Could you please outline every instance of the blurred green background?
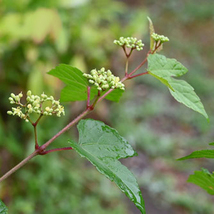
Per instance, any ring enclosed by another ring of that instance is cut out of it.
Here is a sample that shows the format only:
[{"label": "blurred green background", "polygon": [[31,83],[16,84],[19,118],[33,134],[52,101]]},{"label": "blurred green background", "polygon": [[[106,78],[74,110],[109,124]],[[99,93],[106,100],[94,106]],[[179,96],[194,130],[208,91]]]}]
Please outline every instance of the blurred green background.
[{"label": "blurred green background", "polygon": [[[188,109],[175,101],[170,95],[166,87],[150,76],[145,76],[126,82],[126,92],[119,103],[101,102],[89,117],[100,120],[117,129],[132,145],[138,153],[137,157],[130,158],[122,161],[136,176],[141,188],[146,205],[147,213],[152,214],[206,214],[214,213],[213,198],[200,188],[186,182],[189,174],[203,166],[213,171],[213,160],[202,159],[179,162],[175,160],[195,150],[209,148],[208,143],[214,141],[214,98],[213,94],[214,82],[213,62],[214,54],[214,25],[214,0],[199,1],[193,0],[150,1],[82,0],[21,0],[17,1],[3,0],[0,3],[0,94],[1,98],[0,113],[0,171],[2,175],[33,151],[34,141],[30,124],[5,114],[11,107],[8,100],[10,93],[26,92],[29,88],[35,93],[45,93],[59,98],[60,90],[64,86],[61,82],[45,73],[60,63],[69,64],[87,72],[94,68],[106,67],[111,69],[116,74],[122,77],[124,70],[124,57],[122,51],[113,44],[113,40],[123,36],[135,36],[144,41],[146,50],[132,55],[130,68],[135,68],[144,58],[149,46],[149,37],[147,15],[152,19],[157,33],[170,37],[170,42],[165,44],[162,54],[175,58],[186,66],[190,70],[183,78],[192,85],[204,104],[210,119],[210,124],[200,115]],[[36,157],[29,163],[6,180],[0,184],[0,197],[7,205],[11,214],[112,214],[136,214],[140,212],[116,186],[96,171],[92,165],[80,157],[73,151],[65,151]],[[66,104],[66,118],[47,118],[42,120],[38,130],[39,142],[43,143],[51,137],[85,108],[85,102]],[[54,142],[52,148],[67,146],[67,138],[77,139],[77,130],[73,128]]]}]

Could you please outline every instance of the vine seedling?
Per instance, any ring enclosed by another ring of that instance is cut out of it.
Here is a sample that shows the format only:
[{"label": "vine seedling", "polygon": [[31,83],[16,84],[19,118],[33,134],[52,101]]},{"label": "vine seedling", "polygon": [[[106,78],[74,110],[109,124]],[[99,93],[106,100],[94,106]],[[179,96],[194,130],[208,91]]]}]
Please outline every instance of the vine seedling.
[{"label": "vine seedling", "polygon": [[[114,129],[104,124],[103,122],[90,119],[82,119],[95,108],[98,103],[105,99],[118,102],[125,90],[125,82],[131,79],[146,75],[154,77],[159,80],[168,87],[171,94],[177,101],[200,113],[208,119],[206,112],[199,98],[189,84],[183,80],[175,79],[175,77],[180,77],[188,71],[184,66],[175,59],[171,59],[157,53],[161,50],[164,43],[169,41],[168,37],[155,33],[153,25],[149,18],[150,28],[150,49],[140,64],[133,70],[129,72],[129,60],[134,50],[142,51],[144,46],[141,40],[131,37],[121,37],[113,42],[123,49],[126,59],[124,77],[121,79],[113,74],[113,72],[104,68],[91,70],[89,74],[84,73],[78,69],[69,65],[62,64],[48,72],[48,74],[57,77],[66,84],[61,93],[60,101],[56,100],[51,96],[50,97],[43,93],[39,96],[34,94],[29,90],[26,95],[26,102],[21,101],[23,96],[22,92],[17,95],[12,93],[9,99],[10,103],[17,106],[12,108],[7,114],[17,116],[32,124],[34,130],[35,142],[35,151],[0,178],[0,183],[34,157],[40,155],[45,155],[51,152],[66,150],[75,150],[82,157],[86,158],[96,167],[99,172],[103,174],[117,185],[137,207],[142,214],[146,214],[144,202],[142,195],[134,175],[125,166],[120,163],[119,159],[124,158],[131,157],[138,154],[132,148],[130,144]],[[59,117],[65,115],[64,108],[59,102],[71,102],[74,101],[86,101],[86,107],[84,111],[49,140],[41,145],[37,138],[37,127],[42,117],[55,115]],[[70,147],[47,150],[48,146],[53,143],[55,139],[78,123],[77,127],[79,134],[79,143],[69,140]],[[33,121],[31,117],[32,114],[38,114],[37,120]],[[141,69],[147,62],[147,70],[142,72]],[[6,210],[2,201],[0,209]]]}]

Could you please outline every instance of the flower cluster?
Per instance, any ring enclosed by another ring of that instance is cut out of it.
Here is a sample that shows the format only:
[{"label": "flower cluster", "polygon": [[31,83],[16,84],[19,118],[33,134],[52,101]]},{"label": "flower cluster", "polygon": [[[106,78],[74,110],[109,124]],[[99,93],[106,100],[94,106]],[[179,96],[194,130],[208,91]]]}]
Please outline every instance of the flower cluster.
[{"label": "flower cluster", "polygon": [[138,51],[143,50],[144,43],[143,45],[142,40],[137,40],[137,38],[131,37],[123,38],[125,37],[120,37],[119,40],[114,40],[114,44],[116,44],[120,46],[124,46],[128,48],[137,49]]},{"label": "flower cluster", "polygon": [[[6,112],[10,115],[15,115],[28,122],[29,116],[32,113],[34,113],[42,115],[55,115],[59,117],[62,115],[65,115],[64,108],[60,103],[59,101],[55,100],[54,100],[53,96],[48,96],[42,92],[41,96],[35,95],[34,96],[30,90],[27,92],[26,103],[27,104],[22,104],[20,100],[23,96],[22,92],[17,95],[11,93],[11,96],[9,98],[10,103],[15,105],[16,103],[17,107],[12,107],[12,111],[8,111]],[[49,108],[48,106],[43,108],[43,103],[45,102],[47,101],[51,102],[51,106]]]},{"label": "flower cluster", "polygon": [[156,42],[159,41],[162,43],[164,42],[168,42],[169,40],[169,38],[163,35],[159,35],[155,33],[154,32],[151,36]]},{"label": "flower cluster", "polygon": [[119,88],[117,89],[125,90],[125,87],[123,83],[121,82],[119,77],[114,76],[110,70],[107,70],[106,72],[105,68],[101,68],[100,70],[96,70],[96,69],[91,70],[90,74],[84,74],[82,75],[89,79],[88,82],[96,86],[96,88],[100,91],[104,91],[110,89],[114,89]]}]

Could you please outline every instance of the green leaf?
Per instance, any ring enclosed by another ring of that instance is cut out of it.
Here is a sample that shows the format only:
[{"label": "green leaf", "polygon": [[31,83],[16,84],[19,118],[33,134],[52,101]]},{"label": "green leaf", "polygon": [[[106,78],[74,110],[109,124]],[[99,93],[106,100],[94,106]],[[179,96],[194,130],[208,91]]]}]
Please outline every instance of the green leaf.
[{"label": "green leaf", "polygon": [[87,79],[83,76],[83,72],[76,68],[69,65],[64,64],[60,64],[60,65],[48,72],[48,74],[49,74],[58,78],[66,84],[68,85],[62,90],[60,99],[62,100],[60,101],[74,101],[87,100],[87,88],[88,84]]},{"label": "green leaf", "polygon": [[179,159],[177,160],[183,160],[197,158],[214,158],[214,150],[201,150],[199,151],[195,151],[191,153],[192,154],[186,156]]},{"label": "green leaf", "polygon": [[48,74],[49,74],[58,78],[66,84],[69,85],[78,84],[77,86],[87,87],[88,83],[86,78],[83,76],[83,72],[76,68],[69,65],[64,64],[60,64],[60,65],[48,72]]},{"label": "green leaf", "polygon": [[86,88],[81,86],[79,87],[78,87],[75,85],[70,85],[66,86],[61,90],[60,99],[61,102],[76,101],[80,101],[87,100],[87,86]]},{"label": "green leaf", "polygon": [[169,90],[171,94],[178,102],[182,103],[189,108],[203,115],[204,117],[208,119],[208,116],[200,99],[194,91],[194,88],[185,81],[183,80],[178,80],[171,78],[169,82],[169,83],[172,87],[174,90],[173,92],[170,88]]},{"label": "green leaf", "polygon": [[208,119],[208,116],[200,99],[194,91],[194,88],[185,81],[183,80],[178,80],[171,78],[170,77],[169,83],[172,87],[175,90],[173,91],[169,88],[171,95],[179,102],[185,105],[195,111],[201,114],[206,118]]},{"label": "green leaf", "polygon": [[149,74],[153,76],[159,80],[168,87],[172,96],[179,102],[185,105],[195,111],[201,114],[206,118],[208,119],[208,116],[200,99],[194,91],[193,87],[186,82],[182,80],[178,80],[171,77],[179,77],[186,73],[188,70],[180,63],[177,60],[173,59],[169,59],[162,55],[158,54],[150,54],[148,57],[148,70]]},{"label": "green leaf", "polygon": [[8,210],[4,203],[0,200],[0,214],[8,214]]},{"label": "green leaf", "polygon": [[213,145],[214,147],[214,142],[210,142],[212,143],[209,143],[209,145]]},{"label": "green leaf", "polygon": [[[76,101],[80,101],[87,100],[87,88],[76,87],[75,85],[68,85],[62,89],[60,98],[61,102]],[[122,95],[124,91],[119,89],[115,89],[109,94],[105,97],[107,99],[111,101],[118,102],[119,102],[120,98]],[[98,94],[98,90],[94,87],[91,88],[90,98],[91,100]],[[106,92],[102,92],[101,95],[102,95],[107,92],[106,90]]]},{"label": "green leaf", "polygon": [[[105,98],[106,99],[107,99],[114,102],[119,102],[120,99],[124,91],[120,89],[114,89],[113,91],[108,94]],[[96,87],[92,86],[91,89],[91,98],[92,98],[96,97],[94,96],[98,94],[98,89],[97,91]],[[107,91],[103,91],[100,96],[104,95],[106,92],[109,92]]]},{"label": "green leaf", "polygon": [[190,175],[187,181],[194,184],[199,186],[208,192],[209,194],[214,195],[214,173],[210,173],[207,169],[202,169],[202,171],[195,171],[193,175]]},{"label": "green leaf", "polygon": [[184,75],[188,71],[186,67],[185,67],[179,62],[175,59],[170,59],[165,57],[165,56],[158,54],[150,54],[148,57],[148,69],[149,73],[162,78],[168,81],[168,78],[172,76],[174,77],[178,77]]},{"label": "green leaf", "polygon": [[[87,80],[88,79],[83,76],[83,72],[76,68],[69,65],[64,64],[60,64],[60,65],[48,72],[48,74],[49,74],[58,78],[62,81],[67,85],[62,89],[60,98],[61,102],[76,101],[80,101],[87,100],[87,86],[89,85]],[[113,101],[118,102],[123,93],[123,90],[118,89],[114,89],[110,94],[106,96],[106,99]],[[90,99],[92,100],[98,93],[98,91],[95,87],[91,87]],[[102,94],[100,95],[102,95],[106,92],[102,92]]]},{"label": "green leaf", "polygon": [[97,169],[101,173],[103,174],[112,181],[114,181],[121,190],[128,196],[130,200],[134,202],[136,206],[141,212],[142,214],[146,213],[143,199],[139,187],[133,174],[123,165],[117,159],[131,157],[137,154],[135,152],[131,146],[124,138],[120,136],[116,130],[106,125],[102,122],[89,119],[80,121],[77,127],[79,132],[79,143],[70,142],[72,147],[83,157],[87,158]]},{"label": "green leaf", "polygon": [[170,84],[169,84],[168,80],[165,79],[161,77],[157,76],[154,74],[150,72],[148,73],[153,76],[160,81],[165,85],[172,90],[174,90]]},{"label": "green leaf", "polygon": [[120,99],[124,91],[120,89],[115,89],[109,94],[108,94],[105,98],[111,101],[118,102],[119,102]]}]

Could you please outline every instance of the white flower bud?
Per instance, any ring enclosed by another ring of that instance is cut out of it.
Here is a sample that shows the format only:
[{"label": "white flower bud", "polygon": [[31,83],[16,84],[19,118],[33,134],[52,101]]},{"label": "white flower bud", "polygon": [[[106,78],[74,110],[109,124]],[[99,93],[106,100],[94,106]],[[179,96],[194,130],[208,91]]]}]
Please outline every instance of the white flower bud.
[{"label": "white flower bud", "polygon": [[28,113],[32,113],[33,112],[33,108],[29,108],[28,111]]},{"label": "white flower bud", "polygon": [[49,109],[51,108],[47,107],[46,106],[45,111],[49,112],[51,110]]},{"label": "white flower bud", "polygon": [[16,98],[14,98],[16,102],[20,102],[20,98],[17,94],[17,96],[14,97]]},{"label": "white flower bud", "polygon": [[142,40],[137,40],[137,38],[130,37],[124,38],[125,37],[120,37],[119,40],[115,40],[114,43],[120,46],[126,46],[128,48],[140,50],[142,50],[141,48],[139,49],[138,47],[142,47],[145,45],[142,42]]},{"label": "white flower bud", "polygon": [[59,101],[55,101],[55,104],[58,105],[61,103]]},{"label": "white flower bud", "polygon": [[16,97],[14,93],[11,93],[11,97],[15,99],[15,97]]},{"label": "white flower bud", "polygon": [[93,80],[89,80],[89,83],[93,84],[95,82]]},{"label": "white flower bud", "polygon": [[104,91],[110,88],[114,89],[115,88],[120,88],[120,87],[124,88],[124,85],[120,82],[120,78],[113,75],[111,71],[109,70],[106,71],[104,67],[103,66],[100,70],[96,70],[96,69],[91,70],[91,74],[93,74],[92,78],[88,78],[89,83],[94,84],[99,91]]},{"label": "white flower bud", "polygon": [[[59,101],[55,100],[54,100],[53,96],[48,97],[44,92],[40,95],[42,96],[34,95],[32,95],[32,93],[30,90],[27,92],[27,96],[26,99],[27,103],[24,105],[23,106],[20,102],[20,98],[24,96],[23,95],[22,92],[17,95],[11,93],[11,97],[9,97],[9,100],[11,104],[17,104],[18,106],[17,108],[13,107],[12,106],[12,111],[8,111],[6,112],[10,115],[15,115],[23,119],[27,122],[30,121],[26,118],[30,115],[29,114],[33,113],[42,114],[42,108],[42,104],[46,101],[51,101],[52,103],[52,107],[46,107],[44,112],[43,114],[46,115],[50,115],[50,116],[54,114],[65,115],[64,108],[65,107],[61,106]],[[55,109],[56,111],[53,110]]]},{"label": "white flower bud", "polygon": [[41,94],[41,98],[46,99],[47,97],[46,93],[45,95],[44,92]]},{"label": "white flower bud", "polygon": [[31,96],[32,94],[32,93],[29,89],[27,92],[27,96]]},{"label": "white flower bud", "polygon": [[23,96],[22,92],[21,92],[18,94],[19,98],[22,98]]},{"label": "white flower bud", "polygon": [[7,111],[8,116],[9,115],[13,115],[13,112],[11,111]]}]

